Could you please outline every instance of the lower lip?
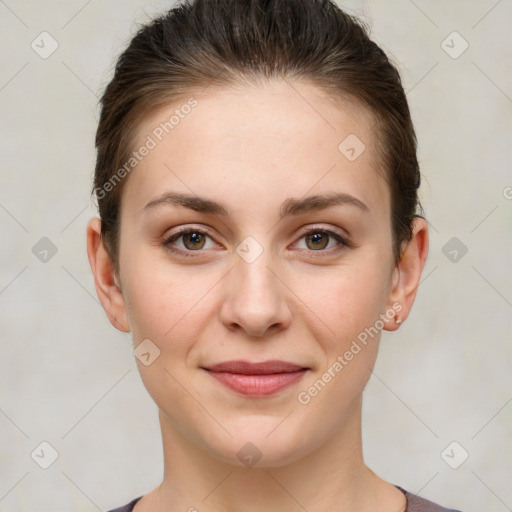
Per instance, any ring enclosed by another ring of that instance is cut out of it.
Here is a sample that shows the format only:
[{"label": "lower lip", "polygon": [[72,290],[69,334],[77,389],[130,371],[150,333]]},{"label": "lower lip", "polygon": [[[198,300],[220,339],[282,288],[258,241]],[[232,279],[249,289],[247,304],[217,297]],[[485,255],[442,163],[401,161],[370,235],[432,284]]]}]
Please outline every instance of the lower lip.
[{"label": "lower lip", "polygon": [[299,370],[301,371],[263,375],[255,375],[237,374],[225,372],[208,372],[209,374],[227,387],[241,394],[253,396],[266,396],[274,394],[292,385],[301,379],[307,370]]}]

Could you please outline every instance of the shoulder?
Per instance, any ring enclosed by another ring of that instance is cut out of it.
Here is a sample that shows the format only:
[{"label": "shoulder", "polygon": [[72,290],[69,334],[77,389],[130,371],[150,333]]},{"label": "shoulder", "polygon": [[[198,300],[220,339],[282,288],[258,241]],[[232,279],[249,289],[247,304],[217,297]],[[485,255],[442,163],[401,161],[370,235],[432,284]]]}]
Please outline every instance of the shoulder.
[{"label": "shoulder", "polygon": [[132,512],[135,505],[142,497],[143,496],[141,496],[132,500],[131,502],[124,506],[108,511],[109,512]]},{"label": "shoulder", "polygon": [[397,486],[404,494],[407,501],[407,505],[406,512],[461,512],[454,509],[450,509],[443,507],[417,495],[411,493]]},{"label": "shoulder", "polygon": [[[411,493],[398,486],[397,486],[405,495],[407,502],[406,512],[460,512],[460,511],[443,507],[425,499],[417,495]],[[132,512],[135,505],[143,496],[134,499],[126,505],[109,511],[107,512]]]}]

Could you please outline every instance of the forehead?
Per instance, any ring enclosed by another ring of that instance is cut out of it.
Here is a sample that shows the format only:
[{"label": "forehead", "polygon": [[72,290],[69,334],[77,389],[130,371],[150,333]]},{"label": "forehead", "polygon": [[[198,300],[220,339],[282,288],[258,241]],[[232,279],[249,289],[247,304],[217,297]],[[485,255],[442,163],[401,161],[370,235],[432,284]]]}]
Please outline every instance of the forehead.
[{"label": "forehead", "polygon": [[371,203],[387,197],[387,187],[380,169],[374,130],[374,118],[370,111],[351,98],[330,97],[326,92],[310,84],[281,80],[273,82],[224,88],[209,86],[155,111],[140,122],[135,132],[134,145],[135,150],[150,140],[152,148],[136,167],[125,187],[127,199],[138,209],[153,197],[169,188],[210,196],[231,194],[234,188],[251,189],[253,199],[258,194],[270,202],[270,196],[301,197],[309,191],[323,192],[339,188]]}]

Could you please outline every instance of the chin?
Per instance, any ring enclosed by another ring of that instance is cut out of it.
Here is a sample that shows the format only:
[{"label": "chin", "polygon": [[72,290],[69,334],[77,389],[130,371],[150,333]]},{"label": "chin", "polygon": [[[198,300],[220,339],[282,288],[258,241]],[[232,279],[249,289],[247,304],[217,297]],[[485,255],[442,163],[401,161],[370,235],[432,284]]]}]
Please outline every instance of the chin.
[{"label": "chin", "polygon": [[256,416],[252,415],[239,418],[226,428],[234,437],[223,436],[222,440],[218,439],[212,447],[212,437],[203,437],[203,442],[207,447],[208,451],[216,458],[235,466],[259,469],[282,467],[295,462],[315,449],[304,435],[304,431],[289,418],[283,419],[286,415],[280,418],[273,416]]}]

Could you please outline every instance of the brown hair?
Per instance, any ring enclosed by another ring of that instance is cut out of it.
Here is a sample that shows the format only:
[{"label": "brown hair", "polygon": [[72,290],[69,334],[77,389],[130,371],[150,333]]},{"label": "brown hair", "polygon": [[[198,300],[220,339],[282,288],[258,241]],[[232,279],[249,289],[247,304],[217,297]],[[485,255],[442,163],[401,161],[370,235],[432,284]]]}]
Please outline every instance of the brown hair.
[{"label": "brown hair", "polygon": [[313,84],[340,98],[348,95],[368,107],[375,117],[381,157],[391,194],[393,248],[396,263],[400,259],[402,244],[412,237],[412,221],[421,209],[417,193],[420,183],[420,173],[416,154],[417,142],[406,98],[398,72],[381,48],[369,38],[369,30],[361,21],[345,13],[330,0],[186,0],[141,28],[118,59],[114,74],[101,99],[101,112],[96,137],[97,156],[93,189],[97,200],[105,246],[113,262],[118,266],[118,239],[121,192],[129,169],[125,164],[132,158],[134,129],[144,117],[157,108],[186,97],[192,91],[212,84],[224,86],[263,79],[290,78]]}]

